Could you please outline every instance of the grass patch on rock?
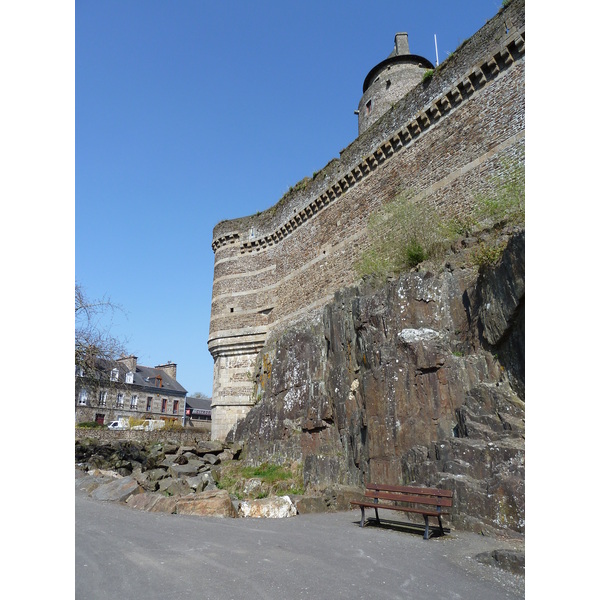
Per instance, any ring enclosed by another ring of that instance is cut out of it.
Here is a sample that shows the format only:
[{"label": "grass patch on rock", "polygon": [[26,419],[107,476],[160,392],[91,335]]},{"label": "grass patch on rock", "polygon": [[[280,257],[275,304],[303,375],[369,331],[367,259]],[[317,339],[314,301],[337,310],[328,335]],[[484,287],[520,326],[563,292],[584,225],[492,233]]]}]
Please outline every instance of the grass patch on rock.
[{"label": "grass patch on rock", "polygon": [[297,495],[304,493],[302,467],[300,463],[282,464],[266,463],[256,466],[249,465],[235,461],[222,464],[217,484],[220,489],[224,489],[239,499],[256,499],[270,496]]}]

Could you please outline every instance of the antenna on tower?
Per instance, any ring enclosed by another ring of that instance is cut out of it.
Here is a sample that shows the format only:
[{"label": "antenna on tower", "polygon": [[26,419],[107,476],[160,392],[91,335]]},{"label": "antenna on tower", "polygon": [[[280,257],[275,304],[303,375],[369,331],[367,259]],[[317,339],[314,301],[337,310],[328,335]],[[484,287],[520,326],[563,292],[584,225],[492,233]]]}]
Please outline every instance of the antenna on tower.
[{"label": "antenna on tower", "polygon": [[439,66],[438,50],[437,43],[437,39],[436,34],[434,34],[434,38],[436,57],[436,67]]}]

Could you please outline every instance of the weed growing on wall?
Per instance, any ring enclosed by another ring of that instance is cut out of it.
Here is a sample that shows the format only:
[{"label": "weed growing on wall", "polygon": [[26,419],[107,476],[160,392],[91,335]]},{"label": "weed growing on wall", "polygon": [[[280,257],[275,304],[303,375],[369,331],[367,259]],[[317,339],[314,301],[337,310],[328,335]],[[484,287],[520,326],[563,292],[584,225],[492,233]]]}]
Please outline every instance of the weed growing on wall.
[{"label": "weed growing on wall", "polygon": [[448,238],[447,227],[437,213],[428,206],[414,203],[404,194],[400,194],[397,198],[372,215],[369,221],[369,236],[372,241],[371,247],[365,251],[355,265],[356,271],[360,276],[371,275],[381,278],[410,269],[423,261],[441,254],[446,246]]},{"label": "weed growing on wall", "polygon": [[[513,161],[502,164],[502,174],[490,179],[489,192],[475,197],[473,210],[469,214],[441,217],[434,208],[425,203],[413,203],[406,193],[402,193],[371,216],[368,227],[369,247],[354,265],[357,273],[360,277],[369,275],[381,280],[390,275],[395,275],[414,267],[426,260],[442,256],[451,243],[460,238],[475,235],[478,231],[497,228],[503,225],[525,225],[525,188],[524,167],[522,162]],[[479,247],[473,255],[474,264],[480,267],[491,264],[499,258],[505,247],[495,244],[487,244]]]},{"label": "weed growing on wall", "polygon": [[506,247],[506,242],[494,245],[487,243],[480,243],[475,249],[472,255],[473,263],[481,269],[485,267],[494,265],[501,257]]},{"label": "weed growing on wall", "polygon": [[434,73],[434,70],[430,69],[424,72],[422,79],[423,82],[430,80]]},{"label": "weed growing on wall", "polygon": [[503,222],[514,225],[523,225],[525,221],[525,180],[524,165],[513,162],[504,162],[502,175],[492,178],[491,191],[486,195],[477,195],[473,217],[481,227],[492,226]]}]

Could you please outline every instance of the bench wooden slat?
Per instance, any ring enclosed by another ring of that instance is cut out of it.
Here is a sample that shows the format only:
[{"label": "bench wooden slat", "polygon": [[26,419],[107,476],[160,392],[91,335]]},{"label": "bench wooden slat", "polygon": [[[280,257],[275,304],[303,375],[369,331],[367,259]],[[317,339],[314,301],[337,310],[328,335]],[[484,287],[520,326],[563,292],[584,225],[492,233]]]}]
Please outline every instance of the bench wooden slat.
[{"label": "bench wooden slat", "polygon": [[409,512],[427,515],[430,516],[436,516],[441,515],[443,516],[451,514],[445,511],[439,512],[435,510],[424,510],[415,508],[396,506],[387,504],[379,503],[372,503],[356,501],[350,501],[350,504],[354,504],[358,506],[363,506],[373,508],[393,510],[404,512]]},{"label": "bench wooden slat", "polygon": [[424,488],[412,486],[401,486],[367,483],[365,487],[368,489],[393,492],[398,492],[409,493],[415,495],[432,495],[452,498],[453,494],[452,490],[448,490],[432,488]]},{"label": "bench wooden slat", "polygon": [[450,498],[423,496],[414,496],[401,494],[366,490],[365,495],[366,497],[383,499],[388,500],[418,504],[424,504],[429,505],[451,507],[452,505],[452,499]]}]

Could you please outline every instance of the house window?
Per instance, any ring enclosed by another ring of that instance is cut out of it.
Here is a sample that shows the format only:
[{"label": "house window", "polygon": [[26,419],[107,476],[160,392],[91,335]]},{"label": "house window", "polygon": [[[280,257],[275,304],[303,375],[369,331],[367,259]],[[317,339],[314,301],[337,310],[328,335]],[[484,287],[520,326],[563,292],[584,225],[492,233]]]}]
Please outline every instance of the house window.
[{"label": "house window", "polygon": [[99,406],[106,406],[107,395],[107,391],[101,391],[99,394]]},{"label": "house window", "polygon": [[126,374],[126,383],[128,384],[132,384],[133,382],[134,375],[131,371]]},{"label": "house window", "polygon": [[147,398],[146,411],[149,412],[151,412],[152,408],[152,397],[150,396],[148,397]]},{"label": "house window", "polygon": [[162,377],[160,376],[156,376],[156,384],[158,388],[161,388],[162,386]]},{"label": "house window", "polygon": [[124,397],[123,393],[118,393],[117,398],[117,408],[123,408],[124,404]]},{"label": "house window", "polygon": [[87,405],[87,397],[88,395],[87,390],[83,389],[80,392],[78,401],[78,405],[83,406]]},{"label": "house window", "polygon": [[174,400],[173,403],[173,414],[178,414],[179,401],[178,400]]},{"label": "house window", "polygon": [[164,413],[166,412],[167,403],[167,399],[163,397],[162,402],[161,412]]},{"label": "house window", "polygon": [[136,395],[132,395],[131,397],[130,408],[134,410],[138,409],[137,408],[138,400],[138,396]]},{"label": "house window", "polygon": [[118,374],[119,376],[118,370],[119,369],[115,368],[111,370],[110,379],[112,382],[118,381]]}]

